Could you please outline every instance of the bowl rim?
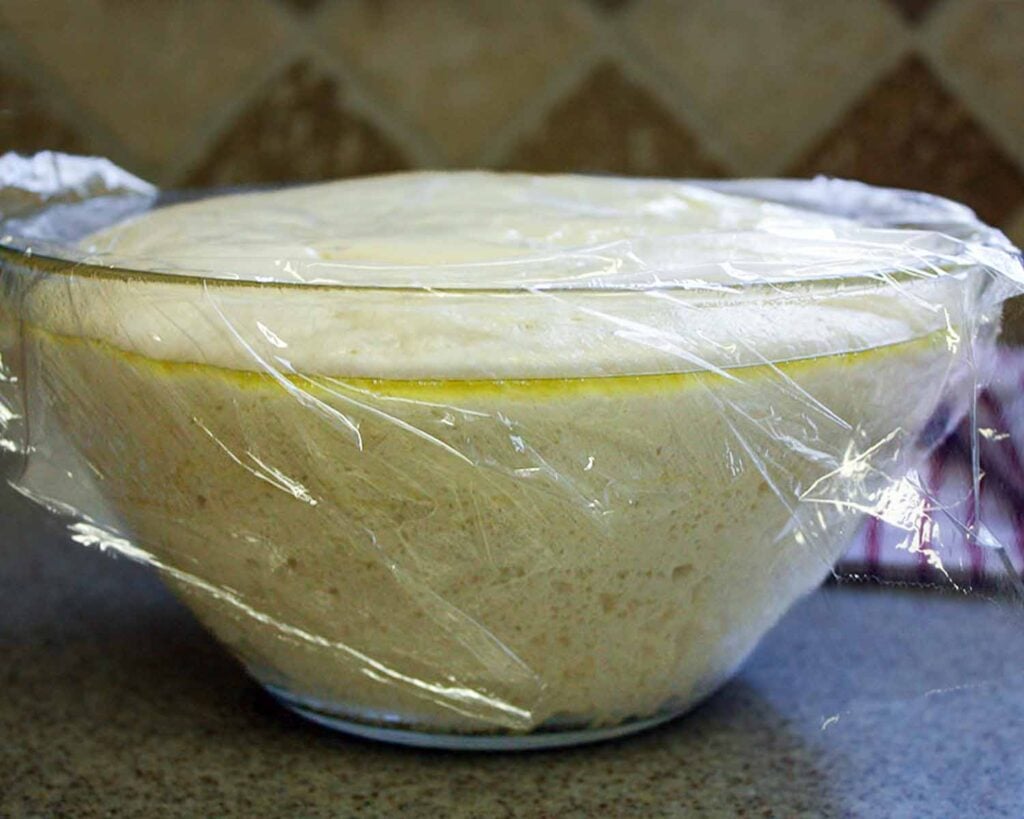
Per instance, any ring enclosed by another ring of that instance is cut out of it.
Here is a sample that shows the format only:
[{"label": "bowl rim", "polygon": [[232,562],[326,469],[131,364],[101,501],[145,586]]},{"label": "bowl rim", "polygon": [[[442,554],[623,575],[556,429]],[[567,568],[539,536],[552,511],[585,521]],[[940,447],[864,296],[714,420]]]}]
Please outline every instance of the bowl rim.
[{"label": "bowl rim", "polygon": [[832,293],[850,288],[883,289],[916,282],[933,282],[979,266],[978,260],[969,256],[960,263],[937,255],[931,263],[912,269],[899,265],[881,266],[871,272],[807,277],[787,280],[706,284],[702,286],[687,286],[675,283],[589,287],[540,285],[478,287],[414,285],[391,286],[232,278],[198,273],[169,273],[62,258],[55,255],[0,242],[0,275],[7,268],[31,268],[35,273],[110,282],[243,289],[270,291],[277,290],[338,292],[407,295],[440,295],[540,296],[551,294],[582,296],[639,296],[652,293],[672,293],[706,297],[733,298],[749,294],[769,293],[794,295],[822,290]]},{"label": "bowl rim", "polygon": [[[7,265],[34,268],[35,272],[102,281],[261,290],[294,290],[404,295],[425,294],[526,296],[548,294],[597,295],[668,293],[727,298],[770,292],[778,295],[840,290],[849,287],[883,288],[912,282],[935,281],[978,266],[980,262],[971,251],[972,242],[944,231],[948,226],[984,230],[980,244],[1000,246],[1003,235],[978,220],[974,213],[961,204],[933,194],[822,176],[811,179],[782,178],[694,179],[649,178],[653,181],[671,181],[694,185],[715,193],[753,198],[819,214],[830,214],[849,219],[864,229],[926,234],[951,240],[958,249],[952,254],[937,250],[915,255],[912,265],[894,249],[893,260],[865,270],[752,281],[695,282],[689,285],[674,281],[584,286],[551,282],[481,286],[412,284],[391,285],[230,277],[201,271],[167,272],[59,256],[60,244],[41,242],[34,246],[7,234],[0,239],[0,274]],[[288,182],[254,185],[183,189],[160,191],[144,212],[220,197],[250,193],[263,193],[301,186],[310,183]],[[856,206],[851,212],[832,211],[820,204],[830,195],[853,196]]]}]

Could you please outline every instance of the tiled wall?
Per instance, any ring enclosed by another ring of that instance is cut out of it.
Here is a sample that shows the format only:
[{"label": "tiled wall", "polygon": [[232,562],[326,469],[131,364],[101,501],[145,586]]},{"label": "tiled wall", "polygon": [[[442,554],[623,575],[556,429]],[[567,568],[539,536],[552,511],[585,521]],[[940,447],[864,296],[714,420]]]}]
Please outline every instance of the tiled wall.
[{"label": "tiled wall", "polygon": [[46,147],[100,153],[163,185],[200,185],[332,177],[422,166],[486,166],[542,170],[586,170],[658,175],[808,175],[821,172],[937,192],[964,201],[1024,243],[1024,0],[155,0],[3,0],[0,4],[0,147],[30,150]]}]

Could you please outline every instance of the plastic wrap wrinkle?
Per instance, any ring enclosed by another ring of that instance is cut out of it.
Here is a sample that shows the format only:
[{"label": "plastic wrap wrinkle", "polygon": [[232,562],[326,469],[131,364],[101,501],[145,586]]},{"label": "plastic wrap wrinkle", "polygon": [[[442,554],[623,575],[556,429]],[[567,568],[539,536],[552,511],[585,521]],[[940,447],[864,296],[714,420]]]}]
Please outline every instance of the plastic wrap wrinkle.
[{"label": "plastic wrap wrinkle", "polygon": [[1024,286],[1019,252],[964,207],[935,197],[835,180],[666,181],[483,173],[405,174],[159,206],[155,189],[104,161],[50,154],[27,158],[0,157],[0,448],[28,459],[8,482],[68,520],[71,540],[150,564],[267,688],[307,715],[460,736],[589,729],[645,722],[689,707],[725,681],[789,605],[822,581],[866,513],[908,533],[905,547],[946,572],[943,548],[920,521],[943,517],[971,544],[1001,553],[1005,546],[981,519],[930,490],[919,468],[963,418],[976,429],[975,396],[984,385],[1001,302]]},{"label": "plastic wrap wrinkle", "polygon": [[[514,729],[529,726],[530,712],[489,697],[480,692],[457,686],[443,685],[408,677],[339,642],[330,641],[275,619],[245,603],[233,590],[212,585],[194,574],[184,572],[163,562],[125,539],[83,520],[69,525],[70,539],[79,544],[117,553],[127,558],[151,565],[167,575],[230,605],[260,623],[269,625],[283,636],[342,653],[350,657],[360,666],[363,673],[381,683],[407,686],[419,691],[426,691],[442,705],[469,716],[478,717],[493,710],[490,718],[497,724]],[[504,647],[498,646],[504,655]]]}]

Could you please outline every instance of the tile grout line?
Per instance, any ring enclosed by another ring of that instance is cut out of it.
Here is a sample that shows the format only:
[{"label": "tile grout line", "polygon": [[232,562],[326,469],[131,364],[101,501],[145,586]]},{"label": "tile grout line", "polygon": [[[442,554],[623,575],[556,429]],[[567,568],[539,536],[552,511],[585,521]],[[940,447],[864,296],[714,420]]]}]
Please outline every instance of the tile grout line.
[{"label": "tile grout line", "polygon": [[582,0],[568,5],[569,13],[574,15],[580,23],[585,41],[563,64],[557,66],[546,75],[539,86],[520,102],[516,110],[500,124],[477,152],[475,160],[480,167],[502,167],[511,158],[513,150],[541,126],[560,102],[568,98],[569,94],[582,83],[597,64],[594,59],[595,35],[602,23],[588,3]]},{"label": "tile grout line", "polygon": [[551,73],[542,87],[531,94],[506,123],[499,127],[476,156],[476,163],[483,167],[503,167],[511,158],[515,148],[539,129],[558,104],[568,98],[598,64],[600,59],[592,44],[588,46],[557,71]]},{"label": "tile grout line", "polygon": [[[246,84],[244,80],[212,105],[209,111],[200,119],[198,127],[183,135],[178,144],[166,155],[154,160],[147,159],[116,136],[112,129],[102,123],[102,116],[94,111],[91,121],[105,133],[109,133],[110,138],[104,141],[119,149],[109,153],[107,157],[123,166],[128,166],[144,178],[162,187],[177,184],[181,173],[189,168],[187,163],[196,158],[198,142],[208,137],[210,142],[218,134],[209,135],[211,121],[214,125],[225,117],[216,115],[223,111],[235,111],[248,100],[243,90]],[[294,32],[288,19],[289,15],[272,0],[260,0],[263,6],[289,29],[288,40],[294,39]],[[65,89],[58,77],[53,80],[54,87],[64,91],[63,95],[74,101],[75,95]],[[40,74],[49,77],[48,71],[40,70]],[[254,76],[259,74],[258,66],[253,69]],[[210,147],[208,143],[200,148]],[[36,52],[29,44],[28,48]]]},{"label": "tile grout line", "polygon": [[431,136],[419,128],[382,94],[374,87],[374,83],[363,73],[358,64],[340,49],[331,47],[320,34],[321,28],[317,23],[338,3],[324,2],[303,21],[307,48],[333,69],[339,77],[345,80],[356,102],[360,105],[359,111],[366,115],[370,122],[394,140],[413,167],[443,167],[447,164],[445,151]]},{"label": "tile grout line", "polygon": [[951,17],[955,22],[955,14],[962,9],[954,3],[948,3],[948,8],[941,9],[926,24],[920,34],[920,54],[940,82],[947,90],[970,114],[982,127],[986,134],[1023,174],[1024,172],[1024,140],[1007,130],[998,114],[999,105],[978,102],[986,97],[982,87],[976,84],[966,74],[948,64],[944,56],[943,39],[948,31]]},{"label": "tile grout line", "polygon": [[618,15],[609,21],[585,3],[576,7],[587,20],[592,36],[589,42],[572,61],[550,77],[548,83],[531,97],[479,155],[480,163],[502,165],[509,159],[515,147],[535,133],[557,106],[585,81],[589,74],[603,64],[613,65],[629,80],[651,95],[668,116],[693,136],[700,151],[730,172],[735,165],[730,156],[721,150],[722,140],[708,139],[704,128],[694,126],[692,107],[682,111],[674,99],[678,96],[678,89],[666,90],[664,82],[652,80],[648,73],[637,65],[638,61],[622,43],[622,35],[618,28]]},{"label": "tile grout line", "polygon": [[861,66],[857,73],[858,82],[849,86],[837,102],[824,108],[825,113],[815,119],[799,139],[795,140],[781,152],[782,159],[775,165],[774,172],[784,175],[827,138],[844,119],[849,114],[878,87],[879,83],[895,71],[909,58],[916,53],[905,31],[901,40],[869,64]]},{"label": "tile grout line", "polygon": [[365,117],[370,123],[393,141],[413,167],[442,167],[446,165],[445,155],[441,147],[428,135],[417,128],[381,94],[373,88],[373,83],[366,79],[357,65],[335,49],[330,48],[314,35],[305,44],[305,51],[340,82],[346,92],[346,108]]},{"label": "tile grout line", "polygon": [[285,45],[273,60],[258,64],[249,76],[232,91],[221,104],[215,106],[201,121],[199,127],[192,132],[184,145],[176,152],[175,156],[164,163],[161,183],[176,186],[180,186],[189,173],[195,170],[217,142],[243,114],[248,107],[258,98],[260,92],[268,87],[295,59],[302,49],[291,35]]},{"label": "tile grout line", "polygon": [[348,112],[364,117],[368,123],[393,141],[403,157],[414,166],[429,161],[429,154],[401,129],[396,129],[392,118],[370,99],[371,97],[344,64],[340,66],[336,55],[326,50],[313,34],[313,22],[293,19],[294,15],[281,10],[288,19],[289,32],[285,46],[274,60],[262,64],[236,91],[227,102],[204,120],[201,127],[190,141],[189,149],[181,151],[181,158],[165,175],[178,184],[202,162],[216,143],[260,97],[290,66],[305,61],[325,74],[339,86],[339,106]]},{"label": "tile grout line", "polygon": [[[878,81],[897,66],[908,54],[908,27],[897,14],[885,4],[878,6],[890,20],[897,38],[872,60],[864,61],[853,74],[854,79],[838,93],[832,93],[828,104],[817,109],[818,115],[806,118],[802,132],[784,145],[769,164],[762,164],[739,146],[732,143],[727,134],[723,132],[716,134],[716,138],[730,145],[735,152],[736,166],[742,173],[753,176],[785,176],[791,167],[826,136],[863,97],[868,94]],[[651,60],[657,64],[658,57],[648,49],[638,46],[650,55]],[[669,73],[659,68],[659,75]]]},{"label": "tile grout line", "polygon": [[[405,143],[416,146],[415,157],[421,166],[449,168],[470,166],[479,167],[500,159],[501,149],[495,149],[495,145],[504,145],[503,136],[510,127],[521,118],[524,108],[536,108],[541,105],[534,100],[544,93],[552,76],[562,69],[561,65],[543,77],[535,90],[527,94],[526,99],[513,106],[503,120],[495,124],[490,135],[485,138],[481,147],[464,155],[453,155],[431,134],[429,129],[418,124],[409,116],[384,92],[377,89],[373,80],[364,73],[358,60],[353,59],[344,48],[328,48],[319,34],[314,34],[314,40],[329,58],[356,81],[368,105],[373,107],[379,118],[387,123],[394,133],[402,134]],[[319,12],[322,17],[340,4],[327,2]],[[572,6],[578,18],[581,6]],[[571,54],[568,59],[572,61],[580,56]]]},{"label": "tile grout line", "polygon": [[34,48],[21,42],[10,30],[0,26],[0,62],[10,71],[24,81],[27,86],[41,93],[45,101],[39,109],[58,118],[60,122],[83,138],[87,145],[105,152],[106,157],[120,165],[143,176],[153,176],[158,168],[122,142],[89,105],[80,101],[47,69]]},{"label": "tile grout line", "polygon": [[618,14],[610,21],[601,20],[598,25],[605,53],[632,79],[664,106],[667,113],[693,135],[701,150],[717,161],[730,176],[743,169],[744,164],[741,150],[717,127],[714,122],[662,66],[651,51],[637,42],[625,29],[627,19],[632,11],[632,7]]}]

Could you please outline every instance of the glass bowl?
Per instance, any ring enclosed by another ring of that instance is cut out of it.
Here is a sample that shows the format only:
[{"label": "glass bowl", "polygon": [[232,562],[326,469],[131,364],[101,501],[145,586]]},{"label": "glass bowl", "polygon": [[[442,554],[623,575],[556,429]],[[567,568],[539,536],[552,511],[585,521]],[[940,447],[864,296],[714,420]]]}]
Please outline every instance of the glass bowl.
[{"label": "glass bowl", "polygon": [[[863,512],[884,507],[937,436],[966,412],[978,343],[1002,299],[992,268],[969,241],[912,225],[813,224],[810,232],[761,220],[756,254],[747,253],[751,229],[701,236],[700,274],[668,276],[652,259],[676,258],[678,237],[593,249],[557,269],[530,262],[457,261],[442,282],[390,263],[383,286],[345,266],[345,282],[251,273],[236,251],[228,278],[205,269],[129,269],[93,256],[70,261],[12,246],[2,249],[4,356],[26,422],[7,431],[24,457],[11,481],[25,493],[72,517],[72,538],[151,563],[196,615],[275,697],[305,717],[357,734],[414,745],[465,748],[518,748],[575,744],[629,733],[684,712],[726,681],[780,615],[827,576]],[[898,202],[865,188],[899,214]],[[624,277],[630,254],[644,263]],[[621,261],[609,278],[607,258]]]}]

